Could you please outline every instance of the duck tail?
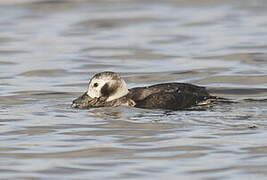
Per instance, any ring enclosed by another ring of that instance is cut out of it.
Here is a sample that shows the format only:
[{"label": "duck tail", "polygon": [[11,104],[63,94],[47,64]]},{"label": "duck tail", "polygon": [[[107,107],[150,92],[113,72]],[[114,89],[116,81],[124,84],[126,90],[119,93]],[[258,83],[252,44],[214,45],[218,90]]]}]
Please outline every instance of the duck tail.
[{"label": "duck tail", "polygon": [[235,101],[230,99],[216,96],[210,96],[207,98],[214,102],[223,103],[237,103]]}]

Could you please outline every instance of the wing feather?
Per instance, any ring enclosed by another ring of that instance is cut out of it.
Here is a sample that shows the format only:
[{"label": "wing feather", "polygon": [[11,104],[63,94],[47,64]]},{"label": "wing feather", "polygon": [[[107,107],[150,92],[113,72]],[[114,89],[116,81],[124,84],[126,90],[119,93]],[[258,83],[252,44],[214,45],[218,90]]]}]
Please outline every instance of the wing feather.
[{"label": "wing feather", "polygon": [[183,109],[197,104],[202,101],[206,100],[210,96],[206,89],[202,87],[190,84],[182,83],[167,83],[165,84],[159,84],[151,86],[145,87],[139,87],[130,89],[129,97],[136,102],[136,107],[145,108],[154,108],[175,109]]}]

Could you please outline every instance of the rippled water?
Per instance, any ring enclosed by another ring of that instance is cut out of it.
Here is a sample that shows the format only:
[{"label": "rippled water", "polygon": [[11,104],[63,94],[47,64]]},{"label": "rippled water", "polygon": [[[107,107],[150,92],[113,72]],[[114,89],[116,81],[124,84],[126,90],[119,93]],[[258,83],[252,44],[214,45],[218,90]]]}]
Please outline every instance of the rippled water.
[{"label": "rippled water", "polygon": [[[267,17],[267,4],[265,0],[213,1],[206,0],[126,1],[121,0],[107,1],[33,1],[29,0],[17,1],[0,1],[0,165],[1,178],[6,179],[136,179],[207,179],[211,180],[228,179],[267,179]],[[70,108],[71,101],[84,91],[92,74],[107,70],[119,72],[131,87],[147,85],[163,82],[188,82],[205,86],[215,95],[233,99],[237,103],[216,105],[204,111],[174,111],[148,110],[122,107],[85,110],[78,110]]]}]

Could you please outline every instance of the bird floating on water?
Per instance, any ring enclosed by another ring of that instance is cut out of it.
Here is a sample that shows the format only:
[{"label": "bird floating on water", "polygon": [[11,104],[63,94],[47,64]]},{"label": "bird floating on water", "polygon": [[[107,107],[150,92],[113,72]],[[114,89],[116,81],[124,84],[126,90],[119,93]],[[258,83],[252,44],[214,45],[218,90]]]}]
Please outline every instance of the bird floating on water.
[{"label": "bird floating on water", "polygon": [[165,83],[144,87],[137,87],[129,89],[128,90],[127,85],[123,79],[118,74],[114,72],[106,71],[94,75],[89,82],[88,90],[82,95],[73,101],[72,107],[77,108],[85,109],[101,107],[112,107],[121,106],[121,105],[139,108],[156,109],[182,110],[205,104],[209,104],[219,98],[215,96],[211,96],[208,92],[205,87],[202,87],[186,83]]}]

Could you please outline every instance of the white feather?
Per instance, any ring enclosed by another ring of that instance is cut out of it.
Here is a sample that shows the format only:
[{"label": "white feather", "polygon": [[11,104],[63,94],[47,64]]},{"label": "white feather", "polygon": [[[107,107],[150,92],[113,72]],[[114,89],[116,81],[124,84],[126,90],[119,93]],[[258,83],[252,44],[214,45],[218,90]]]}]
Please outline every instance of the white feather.
[{"label": "white feather", "polygon": [[[88,90],[86,94],[92,98],[97,98],[101,97],[101,88],[107,83],[111,84],[115,83],[119,83],[118,89],[117,90],[115,93],[108,97],[106,101],[111,101],[117,99],[126,95],[129,93],[127,86],[124,80],[119,77],[115,80],[111,78],[114,78],[110,76],[101,76],[101,78],[92,78],[89,84]],[[97,83],[97,87],[94,86],[95,83]]]},{"label": "white feather", "polygon": [[111,101],[122,97],[128,94],[129,92],[129,91],[126,84],[124,80],[120,79],[120,83],[121,82],[119,87],[118,88],[118,89],[115,94],[114,94],[109,97],[108,97],[107,101]]}]

